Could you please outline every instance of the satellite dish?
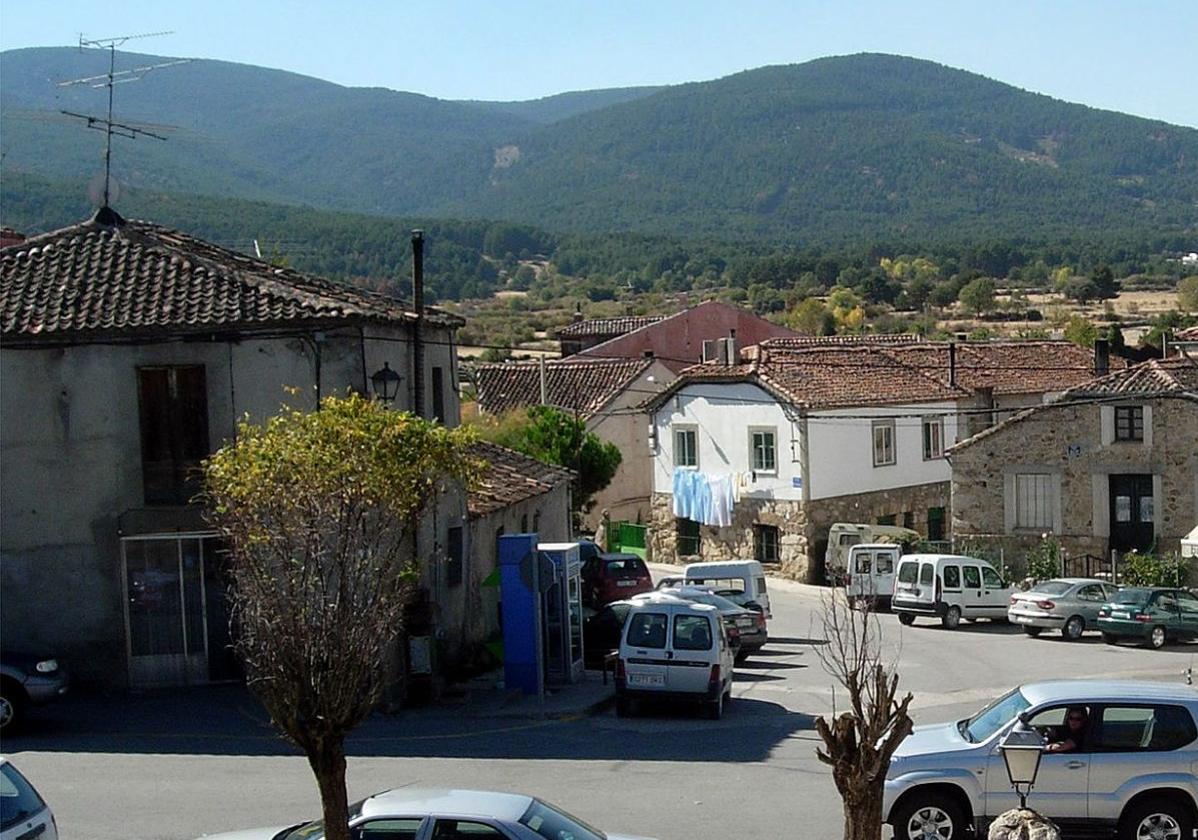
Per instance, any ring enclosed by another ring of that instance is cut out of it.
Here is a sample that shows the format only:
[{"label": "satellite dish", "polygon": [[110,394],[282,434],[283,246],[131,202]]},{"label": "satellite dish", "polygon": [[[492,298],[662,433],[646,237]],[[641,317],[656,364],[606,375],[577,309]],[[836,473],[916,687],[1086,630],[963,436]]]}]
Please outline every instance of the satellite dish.
[{"label": "satellite dish", "polygon": [[[105,205],[104,192],[105,174],[99,171],[89,181],[87,192],[89,200],[94,208],[99,208]],[[108,205],[113,205],[119,200],[121,192],[120,184],[115,177],[109,176]]]}]

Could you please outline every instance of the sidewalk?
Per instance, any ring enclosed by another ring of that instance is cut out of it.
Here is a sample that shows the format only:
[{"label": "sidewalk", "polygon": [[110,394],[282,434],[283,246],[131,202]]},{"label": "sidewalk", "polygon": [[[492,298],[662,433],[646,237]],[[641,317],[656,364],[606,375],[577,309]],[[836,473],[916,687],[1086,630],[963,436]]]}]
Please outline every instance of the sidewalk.
[{"label": "sidewalk", "polygon": [[583,682],[547,689],[543,698],[525,695],[518,691],[502,687],[503,673],[501,668],[466,682],[451,686],[443,696],[426,710],[475,718],[573,719],[601,713],[615,703],[614,678],[609,672],[606,685],[601,671],[588,669]]}]

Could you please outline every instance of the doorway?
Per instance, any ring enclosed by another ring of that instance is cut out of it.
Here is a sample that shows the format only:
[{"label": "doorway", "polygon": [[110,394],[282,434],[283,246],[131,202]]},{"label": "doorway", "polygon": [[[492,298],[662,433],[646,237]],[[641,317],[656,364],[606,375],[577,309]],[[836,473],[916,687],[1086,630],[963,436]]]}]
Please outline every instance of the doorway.
[{"label": "doorway", "polygon": [[1154,521],[1155,517],[1155,502],[1153,494],[1153,478],[1151,474],[1112,474],[1109,478],[1110,522],[1110,548],[1122,552],[1134,550],[1147,551],[1153,546],[1155,539]]},{"label": "doorway", "polygon": [[122,538],[121,544],[129,682],[132,689],[200,684],[239,676],[230,649],[226,586],[223,578],[222,543],[214,533],[162,534]]}]

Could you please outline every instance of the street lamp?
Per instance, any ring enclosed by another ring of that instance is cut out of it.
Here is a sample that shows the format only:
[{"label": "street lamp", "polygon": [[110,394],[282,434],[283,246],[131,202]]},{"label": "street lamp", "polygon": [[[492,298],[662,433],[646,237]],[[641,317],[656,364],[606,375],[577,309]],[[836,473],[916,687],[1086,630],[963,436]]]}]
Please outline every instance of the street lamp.
[{"label": "street lamp", "polygon": [[389,368],[389,362],[384,362],[383,368],[374,373],[370,378],[375,397],[386,403],[392,403],[397,396],[399,383],[401,379],[400,375]]},{"label": "street lamp", "polygon": [[1043,740],[1039,733],[1020,721],[1002,741],[998,747],[1004,759],[1010,782],[1020,799],[1020,808],[1025,810],[1027,797],[1035,783],[1043,751]]}]

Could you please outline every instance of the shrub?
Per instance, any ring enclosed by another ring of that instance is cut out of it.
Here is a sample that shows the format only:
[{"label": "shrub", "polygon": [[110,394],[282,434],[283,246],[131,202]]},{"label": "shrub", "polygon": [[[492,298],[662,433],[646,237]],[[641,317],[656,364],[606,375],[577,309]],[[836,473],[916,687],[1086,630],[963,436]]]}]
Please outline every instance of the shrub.
[{"label": "shrub", "polygon": [[1176,554],[1162,555],[1132,551],[1122,557],[1119,564],[1121,583],[1128,586],[1158,586],[1181,587],[1188,584],[1192,570],[1190,562]]},{"label": "shrub", "polygon": [[1026,576],[1036,582],[1047,580],[1059,576],[1062,569],[1060,544],[1053,536],[1045,535],[1039,544],[1028,553],[1026,565]]}]

